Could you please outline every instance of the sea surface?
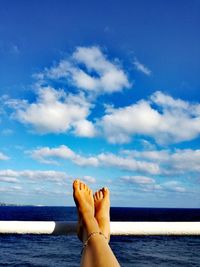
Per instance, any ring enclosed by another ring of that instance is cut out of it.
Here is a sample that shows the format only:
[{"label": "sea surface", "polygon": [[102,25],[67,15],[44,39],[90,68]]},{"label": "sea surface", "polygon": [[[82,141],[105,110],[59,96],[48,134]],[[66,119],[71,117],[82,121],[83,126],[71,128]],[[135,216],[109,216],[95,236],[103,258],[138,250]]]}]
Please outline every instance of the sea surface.
[{"label": "sea surface", "polygon": [[[169,266],[174,267],[179,266],[183,267],[200,266],[200,237],[188,236],[171,237],[163,236],[147,236],[143,237],[123,236],[113,236],[111,240],[110,244],[115,254],[121,265],[125,267],[134,266],[140,267],[147,266]],[[0,266],[26,267],[30,266],[37,267],[76,267],[80,266],[80,261],[81,243],[75,235],[70,236],[42,235],[0,235]],[[200,209],[177,209],[143,208],[111,208],[111,221],[200,221]],[[14,206],[0,206],[0,220],[37,220],[46,221],[50,220],[61,221],[72,221],[76,220],[76,211],[74,207],[50,207]]]}]

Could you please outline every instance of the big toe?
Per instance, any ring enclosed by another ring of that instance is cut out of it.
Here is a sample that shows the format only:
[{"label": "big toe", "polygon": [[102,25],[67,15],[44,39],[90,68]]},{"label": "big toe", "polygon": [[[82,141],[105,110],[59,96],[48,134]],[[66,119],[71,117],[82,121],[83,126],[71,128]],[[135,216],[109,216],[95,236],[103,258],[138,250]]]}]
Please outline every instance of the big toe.
[{"label": "big toe", "polygon": [[102,191],[104,198],[107,197],[108,198],[110,194],[109,189],[106,187],[105,186],[102,190]]},{"label": "big toe", "polygon": [[80,181],[81,180],[78,179],[74,180],[73,185],[73,187],[74,191],[75,189],[79,189],[80,185]]}]

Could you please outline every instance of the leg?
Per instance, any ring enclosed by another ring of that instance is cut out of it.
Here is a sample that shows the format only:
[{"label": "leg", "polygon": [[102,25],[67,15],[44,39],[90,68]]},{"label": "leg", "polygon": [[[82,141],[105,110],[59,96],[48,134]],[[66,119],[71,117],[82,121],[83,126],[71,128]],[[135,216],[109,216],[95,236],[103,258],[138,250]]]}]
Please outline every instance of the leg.
[{"label": "leg", "polygon": [[[88,238],[91,235],[88,241],[87,245],[84,249],[82,256],[81,262],[81,266],[84,267],[114,267],[120,266],[111,249],[108,244],[108,240],[102,235],[98,233],[102,230],[99,227],[98,223],[94,216],[95,214],[94,200],[92,195],[92,191],[83,183],[76,179],[73,184],[74,194],[74,198],[77,208],[79,215],[79,229],[82,233],[82,239],[84,243]],[[97,233],[93,235],[92,233]]]},{"label": "leg", "polygon": [[101,190],[97,191],[94,195],[95,214],[95,217],[97,221],[101,232],[107,237],[108,241],[110,240],[110,194],[108,188],[102,188]]}]

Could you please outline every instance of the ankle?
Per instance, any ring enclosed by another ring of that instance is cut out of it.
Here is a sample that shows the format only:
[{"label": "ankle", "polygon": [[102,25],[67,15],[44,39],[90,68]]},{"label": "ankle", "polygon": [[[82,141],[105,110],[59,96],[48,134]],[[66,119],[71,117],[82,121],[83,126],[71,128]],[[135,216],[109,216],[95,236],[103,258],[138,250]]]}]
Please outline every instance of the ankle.
[{"label": "ankle", "polygon": [[83,222],[85,229],[87,233],[87,237],[88,236],[93,232],[98,232],[100,231],[99,228],[98,224],[95,218],[94,217],[88,218],[88,216],[86,220],[83,220]]},{"label": "ankle", "polygon": [[82,213],[82,218],[84,222],[90,220],[91,222],[94,218],[94,212],[92,211],[84,211],[86,212]]},{"label": "ankle", "polygon": [[105,241],[106,239],[107,244],[109,241],[109,240],[102,232],[98,231],[96,232],[91,232],[88,236],[84,243],[83,244],[83,248],[81,254],[82,254],[84,250],[89,244],[89,243],[98,242],[99,242],[99,240],[103,238]]}]

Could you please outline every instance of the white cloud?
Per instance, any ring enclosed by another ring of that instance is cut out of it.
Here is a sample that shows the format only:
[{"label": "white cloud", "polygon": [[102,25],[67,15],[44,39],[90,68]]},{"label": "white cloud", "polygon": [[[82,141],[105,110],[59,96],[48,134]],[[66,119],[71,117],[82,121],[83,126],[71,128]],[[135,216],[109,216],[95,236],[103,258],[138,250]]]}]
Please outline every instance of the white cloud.
[{"label": "white cloud", "polygon": [[16,193],[16,191],[21,191],[22,189],[22,187],[20,186],[1,186],[0,188],[0,192],[1,192],[5,193],[3,192],[10,193]]},{"label": "white cloud", "polygon": [[[59,64],[38,74],[36,79],[43,81],[46,87],[42,87],[42,81],[38,90],[38,94],[35,101],[30,103],[26,100],[10,99],[4,95],[4,104],[15,110],[12,117],[24,124],[30,126],[36,132],[41,134],[52,133],[58,134],[63,133],[70,132],[77,136],[92,138],[102,134],[109,143],[127,143],[131,142],[134,136],[150,137],[154,139],[156,143],[164,145],[192,140],[200,136],[200,103],[193,104],[179,99],[175,99],[168,95],[161,92],[156,92],[147,100],[143,99],[131,105],[119,108],[114,108],[110,106],[106,107],[105,116],[98,118],[94,118],[95,112],[94,105],[91,103],[96,99],[92,97],[99,93],[112,93],[116,91],[121,91],[126,87],[130,86],[127,76],[120,65],[114,61],[110,61],[100,48],[96,46],[90,47],[77,47],[71,57],[66,60],[61,60]],[[54,82],[64,79],[68,82],[72,82],[76,88],[72,90],[81,89],[79,93],[67,93],[63,90],[53,88],[47,85],[50,79],[54,79]],[[93,95],[87,95],[88,90],[96,93]]]},{"label": "white cloud", "polygon": [[94,177],[87,175],[84,176],[80,179],[87,183],[92,184],[90,183],[95,183],[96,181],[96,179]]},{"label": "white cloud", "polygon": [[170,181],[163,183],[163,186],[165,190],[167,190],[177,192],[183,193],[187,191],[185,187],[179,182],[174,180],[175,181]]},{"label": "white cloud", "polygon": [[163,190],[163,189],[162,185],[156,182],[156,180],[150,177],[144,176],[125,176],[120,179],[126,183],[135,185],[138,188],[142,191],[146,192],[150,192],[154,191]]},{"label": "white cloud", "polygon": [[187,189],[183,186],[181,182],[174,180],[170,180],[163,183],[157,183],[156,180],[150,177],[144,176],[124,176],[123,178],[122,176],[122,181],[133,184],[137,185],[142,191],[146,191],[146,192],[158,190],[161,191],[175,192],[182,193],[187,192]]},{"label": "white cloud", "polygon": [[162,163],[166,163],[170,166],[170,170],[166,170],[166,172],[173,173],[182,173],[189,172],[187,173],[194,172],[200,173],[200,150],[185,149],[179,150],[181,149],[177,149],[174,154],[169,155],[169,157],[167,161]]},{"label": "white cloud", "polygon": [[139,62],[137,58],[135,58],[133,63],[137,71],[141,72],[148,76],[150,76],[152,72],[151,71],[149,68],[140,62]]},{"label": "white cloud", "polygon": [[[134,172],[135,174],[134,176],[137,181],[141,180],[147,176],[136,175],[137,174],[148,174],[156,176],[161,176],[166,178],[170,176],[184,175],[185,179],[191,177],[191,173],[194,178],[198,176],[200,172],[200,150],[182,149],[177,149],[174,151],[167,150],[163,150],[155,151],[157,150],[147,151],[138,151],[134,150],[130,151],[122,151],[122,154],[116,155],[112,153],[102,153],[94,155],[87,156],[81,155],[75,152],[68,147],[64,145],[54,148],[45,147],[39,148],[29,152],[30,156],[35,159],[43,163],[51,164],[55,163],[58,164],[58,159],[69,160],[79,166],[106,167],[116,168],[125,171]],[[153,181],[151,177],[148,181]]]},{"label": "white cloud", "polygon": [[122,108],[114,109],[109,109],[109,113],[104,116],[101,121],[99,125],[103,127],[104,134],[108,141],[112,143],[123,143],[130,142],[131,138],[131,135],[136,134],[140,134],[140,133],[144,134],[149,135],[153,134],[155,130],[157,125],[161,122],[161,116],[156,110],[152,109],[148,103],[144,101],[140,101],[134,105]]},{"label": "white cloud", "polygon": [[17,183],[20,181],[14,177],[4,176],[5,175],[2,176],[1,172],[0,175],[0,182],[13,183]]},{"label": "white cloud", "polygon": [[[76,164],[80,166],[98,166],[99,163],[97,158],[93,157],[84,157],[76,153],[66,146],[64,145],[63,145],[56,148],[43,147],[43,148],[36,149],[30,152],[31,153],[31,157],[44,163],[51,163],[49,164],[55,163],[55,160],[52,160],[52,158],[57,158],[63,159],[70,160]],[[49,159],[50,157],[50,161]]]},{"label": "white cloud", "polygon": [[113,154],[109,153],[106,154],[102,153],[103,154],[99,154],[97,157],[99,160],[101,165],[106,166],[112,167],[116,167],[123,170],[134,171],[141,173],[159,174],[160,173],[159,166],[155,163],[151,163],[146,161],[142,161],[136,160],[133,158],[129,158],[125,157],[117,156]]},{"label": "white cloud", "polygon": [[56,80],[62,78],[67,78],[70,73],[69,71],[72,67],[70,63],[66,60],[61,60],[57,66],[54,66],[49,69],[46,68],[44,72],[45,73],[39,73],[39,76],[35,76],[37,77],[35,78],[42,79],[48,78]]},{"label": "white cloud", "polygon": [[52,149],[48,147],[39,148],[34,150],[28,153],[31,153],[31,157],[44,163],[49,163],[51,164],[56,161],[50,160],[45,159],[48,158],[54,158],[69,159],[73,158],[75,154],[71,149],[63,145],[57,148],[52,148]]},{"label": "white cloud", "polygon": [[83,119],[83,120],[78,121],[74,123],[75,133],[77,136],[88,137],[94,137],[96,135],[96,131],[94,126],[92,122]]},{"label": "white cloud", "polygon": [[[46,182],[51,183],[54,185],[54,191],[58,190],[59,187],[55,187],[60,185],[60,189],[61,188],[65,187],[68,183],[72,184],[72,182],[75,178],[74,176],[70,175],[69,176],[66,172],[50,170],[43,171],[39,170],[23,170],[19,171],[19,170],[6,169],[4,170],[0,170],[0,183],[7,183],[11,184],[9,186],[5,186],[1,185],[0,188],[1,190],[2,188],[2,192],[9,192],[15,189],[16,187],[16,190],[21,190],[23,185],[26,184],[27,186],[27,182],[37,186],[34,190],[38,191],[45,193],[49,192],[48,191],[48,187]],[[96,179],[92,176],[88,175],[84,175],[80,177],[79,178],[84,182],[92,184],[96,183]],[[32,185],[28,187],[30,188],[26,188],[26,194],[28,189],[30,189],[30,193],[33,189]],[[36,189],[41,188],[38,190]],[[63,190],[62,193],[63,195]]]},{"label": "white cloud", "polygon": [[[183,110],[187,111],[188,109],[192,107],[192,106],[192,105],[187,102],[180,99],[175,99],[170,96],[159,91],[156,91],[151,97],[152,102],[164,108],[171,108]],[[196,105],[193,106],[194,108]]]},{"label": "white cloud", "polygon": [[148,184],[153,184],[155,183],[155,179],[145,176],[124,176],[122,179],[126,181],[130,181],[129,182],[141,185]]},{"label": "white cloud", "polygon": [[82,90],[99,94],[110,93],[121,91],[125,88],[131,87],[128,78],[123,69],[115,62],[111,62],[101,50],[98,46],[93,46],[91,47],[77,47],[73,53],[71,58],[65,60],[61,60],[58,64],[49,69],[45,69],[45,71],[34,76],[41,82],[45,81],[48,79],[55,79],[53,80],[63,79],[67,82],[72,84]]},{"label": "white cloud", "polygon": [[1,152],[0,153],[0,160],[8,160],[10,158],[8,156]]},{"label": "white cloud", "polygon": [[51,171],[42,171],[36,170],[38,171],[27,170],[25,170],[18,173],[18,174],[20,177],[32,180],[50,181],[55,182],[65,182],[67,179],[66,173],[65,172]]},{"label": "white cloud", "polygon": [[171,97],[160,92],[157,92],[151,96],[151,100],[149,101],[142,100],[129,106],[121,108],[111,108],[107,109],[106,114],[99,120],[98,125],[102,130],[105,137],[110,143],[126,143],[130,142],[133,136],[138,134],[153,137],[157,143],[163,144],[174,143],[191,140],[198,137],[200,134],[200,104],[191,104],[185,101],[178,99],[174,99]]},{"label": "white cloud", "polygon": [[157,163],[159,167],[160,173],[160,174],[167,175],[183,175],[190,176],[191,172],[195,178],[197,174],[198,176],[200,172],[200,150],[198,149],[194,150],[190,149],[176,149],[172,151],[168,150],[161,150],[143,151],[129,150],[122,151],[124,154],[131,158],[132,157],[140,161],[147,161],[153,163]]},{"label": "white cloud", "polygon": [[112,167],[116,167],[123,170],[135,171],[154,174],[159,174],[160,170],[159,171],[159,167],[156,163],[152,163],[145,161],[141,161],[130,158],[117,156],[111,153],[106,153],[108,154],[103,153],[88,157],[82,156],[76,153],[66,146],[63,145],[57,148],[53,148],[45,147],[36,149],[30,152],[32,158],[44,163],[57,163],[54,159],[63,159],[70,160],[76,164],[80,166],[91,166],[96,167],[103,166]]},{"label": "white cloud", "polygon": [[[8,96],[8,95],[4,95],[0,97],[0,101],[1,105],[9,108],[13,110],[22,109],[26,108],[28,102],[26,101],[28,100],[17,99],[13,99]],[[5,113],[5,110],[1,111]]]},{"label": "white cloud", "polygon": [[168,161],[171,156],[171,154],[169,150],[146,150],[142,151],[138,150],[126,150],[122,152],[131,157],[133,157],[139,159],[143,159],[154,162],[161,162]]},{"label": "white cloud", "polygon": [[14,170],[9,169],[5,170],[0,170],[0,181],[5,182],[19,182],[19,179],[23,178],[23,179],[35,181],[34,180],[42,181],[40,182],[47,181],[58,182],[62,182],[66,181],[68,177],[66,173],[65,172],[51,171],[29,170],[16,171]]},{"label": "white cloud", "polygon": [[24,103],[24,105],[16,108],[16,101],[14,103],[16,111],[12,116],[19,121],[24,124],[31,125],[36,132],[41,133],[64,133],[72,129],[73,129],[77,135],[83,136],[90,137],[94,135],[94,131],[92,123],[86,119],[90,112],[91,104],[87,101],[83,95],[75,95],[67,94],[62,90],[56,90],[50,87],[40,88],[38,92],[38,97],[35,103]]},{"label": "white cloud", "polygon": [[183,174],[187,175],[190,173],[200,173],[200,151],[199,149],[195,150],[189,149],[176,149],[173,151],[168,150],[162,150],[142,151],[138,151],[134,150],[128,151],[124,151],[122,152],[129,156],[127,157],[132,157],[136,159],[136,160],[145,161],[158,164],[160,169],[160,173],[166,175],[172,175]]}]

